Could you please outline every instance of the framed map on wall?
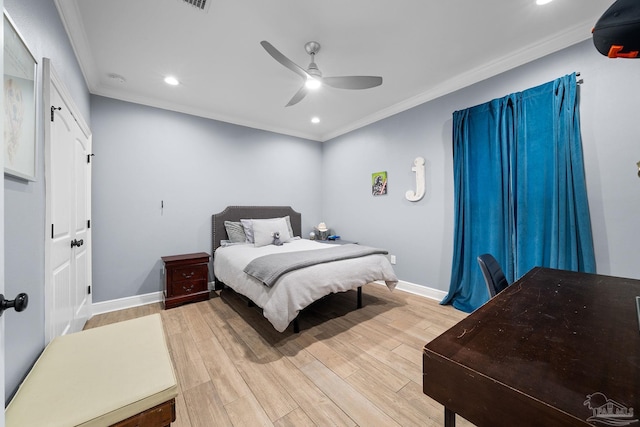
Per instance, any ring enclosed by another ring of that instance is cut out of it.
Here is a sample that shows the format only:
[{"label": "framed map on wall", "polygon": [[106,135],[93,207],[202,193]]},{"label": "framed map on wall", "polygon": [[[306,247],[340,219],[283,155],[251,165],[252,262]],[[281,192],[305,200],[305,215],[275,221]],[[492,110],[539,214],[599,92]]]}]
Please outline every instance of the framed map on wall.
[{"label": "framed map on wall", "polygon": [[5,10],[4,15],[4,106],[5,110],[4,125],[4,170],[6,174],[32,181],[36,181],[36,90],[37,62],[21,37]]}]

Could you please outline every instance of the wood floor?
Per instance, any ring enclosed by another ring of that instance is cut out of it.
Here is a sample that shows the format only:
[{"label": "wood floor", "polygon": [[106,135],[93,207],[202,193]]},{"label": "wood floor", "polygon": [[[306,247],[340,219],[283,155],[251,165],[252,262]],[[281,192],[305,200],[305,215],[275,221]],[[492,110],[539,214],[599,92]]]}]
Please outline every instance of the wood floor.
[{"label": "wood floor", "polygon": [[[176,399],[177,417],[174,427],[197,426],[443,426],[443,407],[422,393],[422,348],[426,343],[463,318],[465,314],[431,300],[396,290],[391,292],[384,286],[371,284],[363,287],[363,308],[355,311],[356,291],[332,295],[310,306],[300,317],[300,334],[294,334],[291,326],[283,333],[277,333],[256,307],[249,307],[246,301],[229,289],[213,295],[211,300],[164,310],[156,304],[95,316],[86,324],[89,328],[160,312],[179,384],[179,394]],[[466,420],[457,417],[457,426],[471,426]]]}]

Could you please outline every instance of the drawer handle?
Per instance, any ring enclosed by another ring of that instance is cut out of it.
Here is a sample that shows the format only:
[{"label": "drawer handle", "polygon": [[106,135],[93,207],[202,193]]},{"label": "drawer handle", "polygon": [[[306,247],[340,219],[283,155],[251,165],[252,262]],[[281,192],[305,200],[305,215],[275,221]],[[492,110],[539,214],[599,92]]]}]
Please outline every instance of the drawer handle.
[{"label": "drawer handle", "polygon": [[196,274],[193,271],[192,272],[188,274],[186,273],[182,273],[182,276],[186,279],[188,279],[194,276]]},{"label": "drawer handle", "polygon": [[192,284],[191,285],[187,287],[188,286],[183,285],[183,290],[186,292],[191,292],[194,288],[194,286],[196,285]]}]

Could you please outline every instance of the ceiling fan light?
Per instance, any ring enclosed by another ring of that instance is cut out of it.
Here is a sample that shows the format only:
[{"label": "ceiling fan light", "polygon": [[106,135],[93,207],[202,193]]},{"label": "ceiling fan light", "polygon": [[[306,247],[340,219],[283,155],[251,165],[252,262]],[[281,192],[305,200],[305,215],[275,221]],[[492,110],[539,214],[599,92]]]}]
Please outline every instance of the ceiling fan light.
[{"label": "ceiling fan light", "polygon": [[305,85],[307,89],[314,90],[319,89],[322,84],[320,80],[313,78],[307,78]]},{"label": "ceiling fan light", "polygon": [[175,77],[171,76],[167,76],[166,78],[165,76],[164,82],[170,85],[175,86],[179,84],[179,82]]}]

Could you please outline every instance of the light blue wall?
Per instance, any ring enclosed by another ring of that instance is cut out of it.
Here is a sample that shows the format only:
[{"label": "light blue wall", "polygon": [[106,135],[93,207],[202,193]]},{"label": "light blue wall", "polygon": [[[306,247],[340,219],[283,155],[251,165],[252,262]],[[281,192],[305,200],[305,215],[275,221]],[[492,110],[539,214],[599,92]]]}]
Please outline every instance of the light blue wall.
[{"label": "light blue wall", "polygon": [[49,107],[42,105],[42,57],[49,57],[60,77],[64,82],[85,119],[90,120],[89,95],[83,77],[53,1],[49,0],[3,0],[5,8],[39,63],[37,98],[38,107],[37,146],[37,182],[29,182],[5,176],[4,182],[5,206],[5,295],[11,299],[21,292],[27,292],[29,296],[29,307],[22,313],[10,312],[3,316],[5,320],[5,395],[8,399],[44,347],[44,270],[45,204],[43,121],[45,117],[43,110]]},{"label": "light blue wall", "polygon": [[[578,70],[585,82],[580,88],[581,123],[588,189],[596,253],[598,273],[640,278],[640,264],[637,257],[637,239],[640,234],[640,184],[635,163],[640,159],[640,147],[635,125],[640,107],[640,62],[636,60],[611,60],[599,54],[589,40],[562,51],[329,141],[324,144],[323,159],[323,217],[342,237],[386,248],[397,257],[396,272],[401,280],[445,291],[449,285],[451,269],[453,232],[452,112],[538,85]],[[420,202],[412,203],[405,199],[405,191],[415,188],[415,178],[411,170],[413,159],[418,156],[426,157],[427,194]],[[373,198],[370,191],[370,173],[387,170],[389,179],[389,194]]]},{"label": "light blue wall", "polygon": [[320,190],[321,143],[96,96],[91,96],[93,143],[93,201],[92,205],[94,302],[98,302],[161,291],[161,256],[203,251],[211,253],[211,215],[222,210],[228,205],[290,205],[303,214],[303,228],[308,230],[319,221],[321,209]]},{"label": "light blue wall", "polygon": [[[451,111],[443,108],[439,102],[432,102],[412,109],[325,143],[323,155],[323,174],[326,178],[323,187],[323,211],[326,222],[343,238],[386,249],[398,259],[394,269],[401,280],[431,287],[446,280],[450,271],[453,193],[450,141],[447,137],[451,123]],[[426,161],[426,195],[419,202],[409,202],[405,197],[406,191],[416,189],[415,175],[412,169],[415,157],[424,157]],[[388,171],[388,193],[382,196],[371,196],[371,173],[379,171]]]}]

